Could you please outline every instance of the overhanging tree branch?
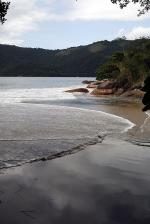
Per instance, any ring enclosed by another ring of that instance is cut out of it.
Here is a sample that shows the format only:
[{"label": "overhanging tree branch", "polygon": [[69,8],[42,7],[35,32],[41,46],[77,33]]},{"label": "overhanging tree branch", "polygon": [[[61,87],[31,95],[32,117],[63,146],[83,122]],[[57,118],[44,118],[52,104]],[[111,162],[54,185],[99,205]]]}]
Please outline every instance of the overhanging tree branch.
[{"label": "overhanging tree branch", "polygon": [[5,16],[6,16],[8,8],[9,8],[10,2],[4,2],[0,0],[0,23],[3,24],[6,20]]},{"label": "overhanging tree branch", "polygon": [[112,0],[110,1],[114,4],[119,4],[119,5],[121,9],[125,7],[129,4],[132,3],[136,4],[138,3],[140,7],[141,8],[137,11],[139,12],[138,15],[139,16],[143,14],[144,14],[150,10],[150,0]]}]

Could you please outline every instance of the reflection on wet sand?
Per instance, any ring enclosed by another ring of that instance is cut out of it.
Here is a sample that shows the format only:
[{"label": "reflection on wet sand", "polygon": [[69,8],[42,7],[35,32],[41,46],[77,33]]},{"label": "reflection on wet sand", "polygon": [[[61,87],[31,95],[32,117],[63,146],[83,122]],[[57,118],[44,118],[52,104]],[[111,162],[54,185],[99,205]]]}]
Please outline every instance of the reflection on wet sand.
[{"label": "reflection on wet sand", "polygon": [[0,223],[13,223],[20,224],[33,223],[40,224],[59,223],[63,224],[70,223],[108,224],[113,223],[118,224],[122,223],[129,224],[137,223],[136,224],[150,223],[150,177],[149,173],[150,167],[150,152],[147,147],[140,147],[121,140],[106,138],[103,144],[99,144],[89,147],[85,150],[76,154],[67,156],[50,161],[44,162],[40,162],[5,171],[5,175],[0,175],[0,198],[1,202],[0,207]]}]

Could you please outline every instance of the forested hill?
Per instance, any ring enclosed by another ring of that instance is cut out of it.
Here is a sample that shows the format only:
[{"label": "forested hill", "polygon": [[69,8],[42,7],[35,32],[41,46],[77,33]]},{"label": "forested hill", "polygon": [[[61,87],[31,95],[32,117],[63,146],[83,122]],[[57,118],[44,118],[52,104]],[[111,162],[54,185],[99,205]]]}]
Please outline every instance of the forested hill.
[{"label": "forested hill", "polygon": [[110,58],[113,53],[120,51],[126,50],[132,46],[137,45],[137,41],[132,41],[121,39],[117,39],[112,41],[100,41],[89,45],[70,48],[62,50],[48,50],[37,48],[24,48],[15,46],[7,45],[0,45],[0,76],[51,76],[95,76],[97,68],[104,63]]},{"label": "forested hill", "polygon": [[150,39],[146,38],[147,39],[142,38],[144,39],[135,40],[133,46],[125,50],[119,52],[115,52],[107,62],[100,66],[97,70],[97,79],[101,80],[104,79],[109,79],[114,80],[117,82],[117,86],[123,87],[124,85],[127,89],[128,88],[136,84],[141,85],[147,76],[150,76]]}]

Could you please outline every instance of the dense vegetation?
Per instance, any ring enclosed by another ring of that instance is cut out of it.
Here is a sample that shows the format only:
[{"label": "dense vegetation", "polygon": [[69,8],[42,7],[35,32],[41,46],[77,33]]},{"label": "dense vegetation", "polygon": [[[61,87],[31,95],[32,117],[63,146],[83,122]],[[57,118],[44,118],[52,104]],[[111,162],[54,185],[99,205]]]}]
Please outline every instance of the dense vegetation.
[{"label": "dense vegetation", "polygon": [[132,84],[137,84],[142,82],[144,81],[146,77],[150,75],[150,39],[141,39],[135,40],[133,46],[126,50],[125,49],[119,52],[114,53],[108,62],[99,67],[97,71],[97,79],[99,80],[104,78],[113,79],[117,80],[121,85],[126,84],[128,87],[134,85]]},{"label": "dense vegetation", "polygon": [[134,45],[135,45],[135,41],[131,41],[122,39],[118,39],[111,41],[100,41],[86,46],[82,46],[70,48],[62,50],[47,50],[36,48],[37,49],[29,48],[23,48],[14,46],[6,45],[0,45],[0,76],[96,76],[96,71],[99,66],[105,63],[109,59],[111,55],[117,51],[125,50]]}]

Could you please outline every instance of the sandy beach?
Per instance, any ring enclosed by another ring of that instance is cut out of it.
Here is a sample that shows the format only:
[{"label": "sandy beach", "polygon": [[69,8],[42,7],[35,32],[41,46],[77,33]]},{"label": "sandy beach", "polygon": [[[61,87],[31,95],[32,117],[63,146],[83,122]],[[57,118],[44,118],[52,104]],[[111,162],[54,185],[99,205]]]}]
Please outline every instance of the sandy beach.
[{"label": "sandy beach", "polygon": [[[142,126],[147,115],[141,111],[142,105],[138,102],[130,102],[125,99],[113,98],[98,98],[85,95],[66,95],[62,89],[62,81],[64,84],[64,79],[59,83],[57,78],[56,83],[57,88],[52,88],[50,83],[46,80],[37,79],[32,81],[19,78],[14,80],[15,85],[12,90],[12,80],[7,80],[7,85],[0,93],[0,101],[1,105],[0,110],[0,223],[5,224],[72,224],[76,223],[99,224],[141,224],[150,223],[150,177],[149,173],[150,167],[149,121]],[[70,87],[70,82],[75,83],[70,78],[68,85]],[[30,82],[30,88],[25,87]],[[39,86],[43,83],[44,89]]]},{"label": "sandy beach", "polygon": [[[150,207],[150,177],[149,173],[150,167],[150,152],[149,147],[139,146],[126,141],[127,135],[118,138],[116,135],[105,137],[102,143],[98,143],[92,146],[88,146],[83,150],[74,154],[51,160],[36,162],[18,167],[9,169],[1,169],[0,180],[0,223],[11,224],[20,224],[33,223],[39,224],[60,223],[100,223],[112,223],[116,224],[125,223],[150,223],[150,215],[149,211]],[[136,109],[133,104],[135,111]]]},{"label": "sandy beach", "polygon": [[149,173],[150,165],[150,155],[149,148],[145,147],[138,147],[124,141],[108,138],[102,144],[98,144],[78,153],[49,161],[41,162],[25,165],[21,167],[10,169],[6,171],[2,171],[0,177],[0,197],[1,201],[0,208],[0,222],[4,223],[67,223],[149,223],[150,219],[149,211],[150,201],[149,195],[150,191],[150,177]]}]

